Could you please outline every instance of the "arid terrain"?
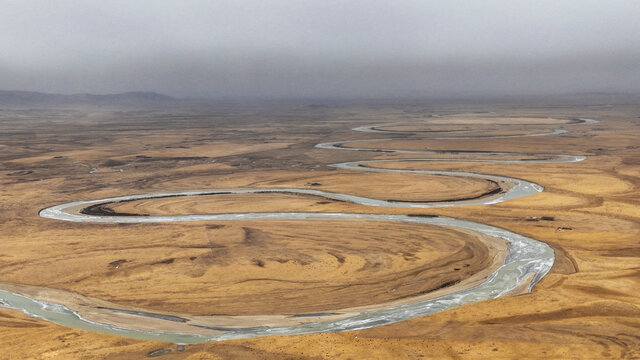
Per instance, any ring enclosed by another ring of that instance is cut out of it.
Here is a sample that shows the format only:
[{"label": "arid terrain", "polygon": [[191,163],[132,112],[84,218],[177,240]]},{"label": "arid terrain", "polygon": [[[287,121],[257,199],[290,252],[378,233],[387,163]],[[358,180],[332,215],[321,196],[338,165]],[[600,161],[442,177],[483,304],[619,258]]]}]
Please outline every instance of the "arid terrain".
[{"label": "arid terrain", "polygon": [[[521,288],[506,296],[461,306],[436,314],[357,331],[289,336],[273,336],[185,345],[132,339],[61,326],[0,306],[0,359],[131,359],[157,356],[161,359],[273,359],[564,358],[640,358],[640,101],[580,104],[492,103],[455,104],[446,102],[402,101],[276,104],[186,103],[131,105],[3,105],[0,112],[0,288],[43,299],[64,299],[68,305],[94,309],[111,303],[127,310],[153,312],[178,317],[332,314],[340,309],[406,302],[420,296],[432,296],[473,286],[504,261],[506,244],[474,233],[440,226],[360,219],[296,219],[168,222],[164,223],[79,223],[41,218],[38,211],[58,204],[128,195],[222,189],[310,189],[403,203],[461,204],[466,206],[441,207],[369,206],[322,196],[274,193],[173,196],[107,203],[73,210],[78,213],[148,217],[153,216],[263,212],[353,213],[451,217],[493,225],[549,244],[555,252],[555,264],[530,293]],[[526,180],[545,187],[542,193],[488,205],[464,205],[477,199],[495,199],[514,184],[475,177],[417,173],[367,171],[367,167],[480,173]],[[331,164],[375,159],[358,171],[336,168]],[[587,157],[583,162],[552,162],[555,153]],[[341,149],[318,148],[315,144],[339,141]],[[354,148],[401,150],[405,152],[348,150]],[[427,157],[439,160],[420,161],[406,160]],[[352,130],[371,125],[366,132]]]}]

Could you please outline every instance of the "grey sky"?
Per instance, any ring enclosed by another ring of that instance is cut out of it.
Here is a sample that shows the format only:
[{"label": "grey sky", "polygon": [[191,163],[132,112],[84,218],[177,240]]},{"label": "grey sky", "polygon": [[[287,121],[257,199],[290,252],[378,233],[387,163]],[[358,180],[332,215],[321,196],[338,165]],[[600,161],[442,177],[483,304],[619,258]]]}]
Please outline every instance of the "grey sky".
[{"label": "grey sky", "polygon": [[0,88],[69,93],[85,92],[102,93],[136,90],[152,90],[178,96],[398,96],[460,92],[476,94],[487,93],[553,93],[577,91],[640,91],[640,0],[438,0],[385,0],[227,0],[122,1],[62,0],[0,0]]}]

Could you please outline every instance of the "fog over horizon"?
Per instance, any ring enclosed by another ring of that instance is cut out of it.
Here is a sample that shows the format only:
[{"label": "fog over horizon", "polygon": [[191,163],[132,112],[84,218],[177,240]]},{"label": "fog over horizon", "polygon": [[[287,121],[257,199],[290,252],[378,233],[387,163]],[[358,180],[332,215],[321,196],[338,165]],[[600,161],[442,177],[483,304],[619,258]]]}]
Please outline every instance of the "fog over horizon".
[{"label": "fog over horizon", "polygon": [[634,0],[553,0],[525,1],[521,0],[449,1],[310,0],[306,1],[265,0],[101,1],[86,0],[30,1],[5,0],[0,5],[0,89],[66,93],[111,93],[131,91],[154,91],[178,97],[240,98],[247,97],[359,97],[530,94],[552,94],[576,92],[640,92],[640,1]]}]

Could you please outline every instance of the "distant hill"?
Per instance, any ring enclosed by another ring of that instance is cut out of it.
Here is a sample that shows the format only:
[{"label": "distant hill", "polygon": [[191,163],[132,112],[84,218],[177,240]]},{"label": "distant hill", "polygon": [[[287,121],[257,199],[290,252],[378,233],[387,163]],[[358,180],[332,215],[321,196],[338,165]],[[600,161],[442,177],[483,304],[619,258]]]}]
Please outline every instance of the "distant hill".
[{"label": "distant hill", "polygon": [[104,106],[112,105],[125,106],[156,105],[171,104],[180,100],[165,95],[152,92],[129,92],[114,94],[97,95],[95,94],[73,94],[69,95],[61,94],[54,94],[24,91],[0,91],[0,105],[9,106],[57,106],[80,105],[106,105]]}]

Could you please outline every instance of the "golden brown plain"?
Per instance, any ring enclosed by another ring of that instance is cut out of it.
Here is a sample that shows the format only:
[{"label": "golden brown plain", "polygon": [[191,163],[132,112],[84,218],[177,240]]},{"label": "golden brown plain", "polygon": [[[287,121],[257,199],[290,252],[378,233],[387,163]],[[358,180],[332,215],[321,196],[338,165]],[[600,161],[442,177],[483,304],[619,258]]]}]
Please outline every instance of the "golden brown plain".
[{"label": "golden brown plain", "polygon": [[[81,109],[65,113],[65,121],[39,112],[28,119],[7,108],[1,112],[0,232],[4,244],[0,256],[0,281],[57,288],[133,306],[190,313],[240,313],[315,312],[328,308],[379,303],[428,290],[446,279],[463,278],[488,266],[487,248],[467,234],[441,228],[385,223],[338,221],[261,221],[123,225],[77,224],[38,218],[39,209],[64,202],[138,193],[253,187],[305,187],[372,197],[428,201],[469,197],[490,190],[493,184],[475,179],[407,174],[382,174],[330,169],[326,165],[343,161],[420,157],[408,155],[314,149],[312,145],[324,141],[383,138],[387,135],[351,132],[352,127],[389,122],[394,130],[461,129],[476,123],[486,136],[566,129],[568,133],[543,137],[483,139],[428,140],[426,133],[407,134],[400,141],[359,143],[358,147],[458,150],[480,150],[587,155],[587,160],[576,163],[544,164],[514,164],[471,162],[377,163],[380,167],[458,170],[523,178],[545,186],[541,194],[489,206],[424,209],[370,207],[310,197],[271,194],[157,199],[113,205],[116,211],[157,214],[268,211],[307,211],[445,215],[499,226],[550,244],[557,251],[554,269],[529,293],[462,306],[439,314],[370,329],[343,333],[259,338],[192,345],[179,352],[176,345],[133,340],[61,327],[8,309],[0,309],[0,337],[2,356],[9,359],[86,358],[124,359],[141,358],[155,349],[171,349],[162,359],[475,358],[640,358],[640,267],[640,206],[639,106],[545,108],[477,105],[473,110],[490,110],[496,113],[473,113],[468,106],[439,105],[439,118],[429,117],[419,106],[342,106],[322,108],[291,107],[233,108],[236,117],[208,116],[206,109],[182,109],[188,119],[180,123],[153,119],[159,110],[128,118],[108,109]],[[571,125],[555,119],[598,118],[599,124]],[[433,273],[433,280],[404,287],[417,274]],[[299,120],[277,120],[281,114],[295,115]],[[327,120],[320,122],[304,119],[320,115]]]}]

